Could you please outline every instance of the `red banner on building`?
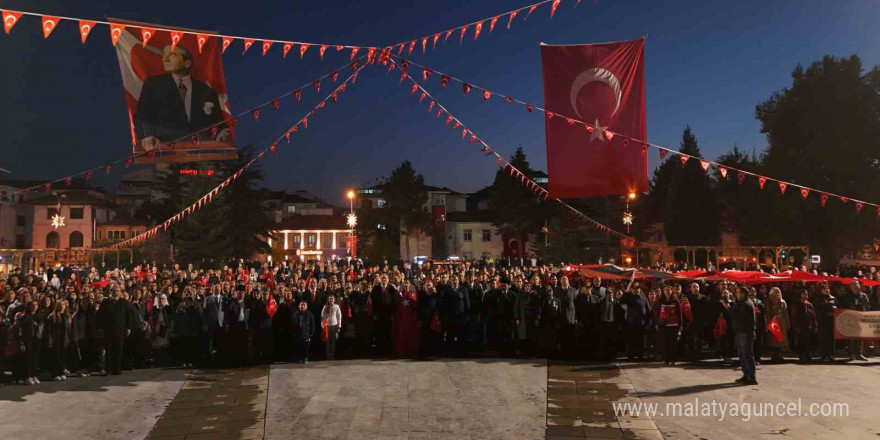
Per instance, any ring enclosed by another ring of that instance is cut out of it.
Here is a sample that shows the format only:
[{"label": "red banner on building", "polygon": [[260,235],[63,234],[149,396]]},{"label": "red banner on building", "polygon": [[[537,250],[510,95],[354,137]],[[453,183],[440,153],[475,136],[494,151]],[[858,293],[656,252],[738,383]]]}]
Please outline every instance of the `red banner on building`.
[{"label": "red banner on building", "polygon": [[[546,136],[550,197],[573,198],[623,194],[648,191],[647,158],[638,147],[620,136],[612,135],[619,133],[642,141],[646,140],[646,120],[644,74],[644,38],[639,40],[586,45],[564,46],[541,45],[543,69],[545,105],[547,111]],[[578,119],[594,127],[586,127],[568,122],[568,118]]]},{"label": "red banner on building", "polygon": [[233,130],[218,38],[210,38],[198,41],[195,33],[156,31],[151,25],[119,21],[125,25],[115,45],[124,84],[134,153],[149,153],[138,156],[135,162],[190,162],[204,160],[222,160],[235,158],[237,154],[234,143]]}]

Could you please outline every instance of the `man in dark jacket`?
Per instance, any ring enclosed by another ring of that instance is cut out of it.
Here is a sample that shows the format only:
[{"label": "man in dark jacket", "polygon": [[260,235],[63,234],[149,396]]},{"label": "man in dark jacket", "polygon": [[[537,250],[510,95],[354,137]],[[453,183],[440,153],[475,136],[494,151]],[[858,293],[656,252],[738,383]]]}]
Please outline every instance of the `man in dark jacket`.
[{"label": "man in dark jacket", "polygon": [[[557,339],[560,344],[563,357],[568,358],[574,358],[576,347],[576,325],[577,323],[575,305],[575,299],[577,295],[577,290],[572,287],[567,276],[562,276],[558,287],[555,287],[553,293],[560,305],[559,316],[559,322]],[[553,283],[556,277],[551,277],[551,286]]]},{"label": "man in dark jacket", "polygon": [[756,323],[755,314],[755,306],[748,297],[748,293],[745,287],[739,287],[736,294],[737,299],[733,306],[726,302],[722,302],[722,308],[731,309],[734,338],[743,374],[741,378],[736,380],[736,382],[748,385],[755,385],[758,383],[756,379],[756,366],[753,349],[755,334]]},{"label": "man in dark jacket", "polygon": [[652,318],[652,310],[647,300],[642,294],[641,286],[636,286],[634,290],[631,286],[625,291],[621,297],[620,302],[626,305],[625,328],[625,332],[627,340],[627,356],[628,360],[635,360],[642,361],[644,357],[645,330],[651,324]]},{"label": "man in dark jacket", "polygon": [[132,325],[130,308],[127,302],[119,297],[119,289],[113,289],[109,297],[102,302],[97,313],[97,320],[98,328],[103,330],[106,347],[106,361],[109,374],[117,375],[121,374],[123,353],[122,353],[125,337],[130,334]]},{"label": "man in dark jacket", "polygon": [[399,295],[396,288],[390,284],[388,275],[382,274],[380,278],[380,284],[375,286],[370,293],[371,297],[372,315],[374,322],[373,333],[376,349],[378,353],[388,355],[391,351],[391,337],[392,319],[394,312],[394,306],[396,298]]},{"label": "man in dark jacket", "polygon": [[[869,311],[870,303],[867,295],[860,291],[860,283],[857,281],[852,281],[849,286],[846,294],[842,295],[838,300],[838,304],[840,308],[853,310],[861,312]],[[848,342],[849,355],[851,360],[860,360],[867,361],[868,359],[862,352],[862,339],[853,339]]]},{"label": "man in dark jacket", "polygon": [[316,328],[314,317],[308,310],[308,305],[306,301],[301,301],[299,305],[299,310],[293,313],[291,321],[295,343],[298,348],[299,363],[308,363],[308,354],[312,335],[315,334]]},{"label": "man in dark jacket", "polygon": [[826,284],[821,287],[821,294],[817,300],[815,306],[818,328],[819,356],[823,362],[834,362],[835,343],[834,336],[834,311],[837,307],[837,301],[835,297],[831,295],[830,287]]}]

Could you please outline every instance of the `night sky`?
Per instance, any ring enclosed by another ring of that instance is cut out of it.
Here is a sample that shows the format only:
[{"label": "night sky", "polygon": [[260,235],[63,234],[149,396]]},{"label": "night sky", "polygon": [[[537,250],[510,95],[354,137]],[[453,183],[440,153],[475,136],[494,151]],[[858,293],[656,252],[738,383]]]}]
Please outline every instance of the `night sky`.
[{"label": "night sky", "polygon": [[[503,18],[491,35],[486,27],[477,42],[471,29],[462,46],[456,36],[425,56],[417,49],[412,60],[498,92],[541,105],[543,100],[539,43],[571,44],[633,39],[645,34],[648,139],[677,149],[684,126],[692,125],[705,156],[713,159],[736,144],[749,151],[767,146],[753,113],[756,104],[790,83],[790,72],[797,63],[809,64],[827,54],[838,56],[859,55],[867,69],[880,62],[877,27],[880,22],[880,5],[875,1],[635,1],[585,0],[574,10],[575,0],[564,0],[553,20],[546,4],[525,22],[518,16],[509,32]],[[82,46],[75,24],[64,22],[44,41],[37,17],[23,17],[10,35],[0,34],[0,166],[14,172],[1,178],[54,179],[128,155],[131,150],[123,89],[116,55],[106,26],[99,26]],[[469,193],[491,183],[496,166],[427,112],[398,80],[398,72],[387,76],[383,69],[368,68],[337,104],[329,104],[291,144],[263,162],[268,188],[292,190],[301,189],[341,204],[346,189],[372,182],[403,160],[410,159],[429,183]],[[334,44],[381,45],[405,41],[526,5],[529,0],[317,1],[222,2],[153,0],[140,2],[0,0],[0,7],[95,19],[113,17],[221,32],[227,34]],[[223,58],[232,109],[237,114],[348,62],[349,53],[330,49],[322,62],[313,47],[302,61],[294,52],[284,61],[277,43],[264,59],[256,45],[243,57],[241,43],[236,41]],[[544,126],[541,115],[496,99],[485,103],[475,93],[463,98],[458,83],[443,91],[435,74],[426,86],[440,101],[497,151],[508,156],[521,145],[535,168],[546,169]],[[258,124],[245,117],[237,129],[238,144],[264,147],[318,102],[310,88],[299,105],[289,97],[278,112],[264,111]],[[652,150],[649,165],[656,166],[657,152]],[[97,180],[111,189],[115,180]]]}]

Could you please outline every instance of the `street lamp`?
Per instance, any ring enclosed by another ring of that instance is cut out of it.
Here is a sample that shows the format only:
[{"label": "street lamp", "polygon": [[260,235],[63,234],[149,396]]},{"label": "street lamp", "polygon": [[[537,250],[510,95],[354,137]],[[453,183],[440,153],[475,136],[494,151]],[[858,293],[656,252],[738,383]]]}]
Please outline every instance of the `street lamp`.
[{"label": "street lamp", "polygon": [[357,224],[357,218],[354,212],[353,207],[353,202],[356,195],[355,190],[349,190],[346,195],[350,202],[350,211],[346,218],[347,224],[349,228],[349,250],[353,259],[356,255],[356,243],[354,233],[354,229]]},{"label": "street lamp", "polygon": [[630,233],[630,228],[633,222],[633,216],[629,209],[629,205],[630,201],[635,201],[637,195],[635,191],[630,191],[626,198],[626,208],[622,219],[623,223],[627,228],[627,233]]}]

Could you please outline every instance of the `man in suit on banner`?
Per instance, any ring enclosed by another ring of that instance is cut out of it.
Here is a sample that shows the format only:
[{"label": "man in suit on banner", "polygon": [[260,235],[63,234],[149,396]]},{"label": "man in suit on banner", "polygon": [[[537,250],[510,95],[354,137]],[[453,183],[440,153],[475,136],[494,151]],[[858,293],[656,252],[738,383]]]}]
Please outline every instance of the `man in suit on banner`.
[{"label": "man in suit on banner", "polygon": [[[218,95],[209,85],[193,78],[190,73],[193,65],[192,53],[180,44],[173,48],[169,45],[164,47],[162,56],[163,66],[166,73],[149,77],[144,81],[134,117],[134,124],[137,138],[146,151],[157,148],[160,143],[187,140],[190,134],[222,122],[222,114]],[[231,134],[224,124],[217,126],[216,138],[207,130],[198,134],[198,140],[215,140],[221,142],[231,142]]]}]

